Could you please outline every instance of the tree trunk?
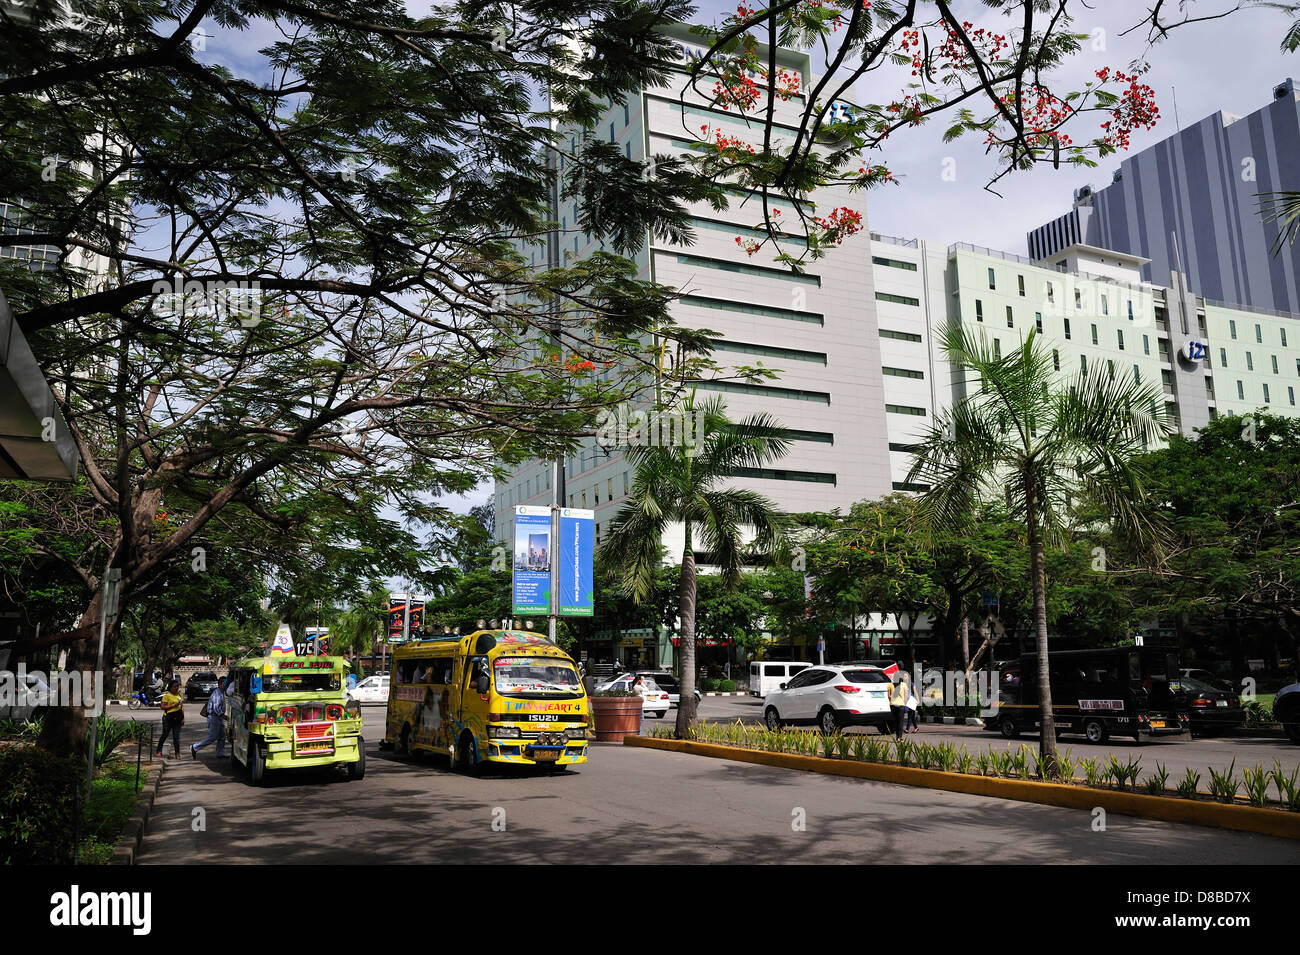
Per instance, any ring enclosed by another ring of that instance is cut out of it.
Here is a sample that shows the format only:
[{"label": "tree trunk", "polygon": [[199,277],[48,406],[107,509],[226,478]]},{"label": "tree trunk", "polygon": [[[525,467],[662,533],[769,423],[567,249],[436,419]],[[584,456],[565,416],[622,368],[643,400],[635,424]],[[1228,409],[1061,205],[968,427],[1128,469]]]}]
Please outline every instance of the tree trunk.
[{"label": "tree trunk", "polygon": [[[86,718],[82,708],[50,705],[46,711],[38,744],[41,748],[60,756],[84,755],[86,746]],[[98,651],[98,624],[101,614],[103,587],[98,584],[92,592],[90,604],[78,621],[78,627],[97,625],[92,636],[73,641],[68,650],[66,670],[80,672],[83,687],[92,679]],[[111,660],[107,653],[108,639],[106,634],[106,662]]]},{"label": "tree trunk", "polygon": [[1027,530],[1031,553],[1031,566],[1034,608],[1034,622],[1037,639],[1038,673],[1040,704],[1040,775],[1057,776],[1059,769],[1056,746],[1056,734],[1053,716],[1045,600],[1045,569],[1043,544],[1040,538],[1036,511],[1035,476],[1031,467],[1027,467],[1024,475],[1027,509]]},{"label": "tree trunk", "polygon": [[680,629],[679,639],[681,668],[679,702],[675,731],[678,738],[687,738],[695,721],[697,708],[695,698],[696,676],[695,617],[696,591],[696,573],[690,520],[685,525],[685,540],[679,585],[679,607]]}]

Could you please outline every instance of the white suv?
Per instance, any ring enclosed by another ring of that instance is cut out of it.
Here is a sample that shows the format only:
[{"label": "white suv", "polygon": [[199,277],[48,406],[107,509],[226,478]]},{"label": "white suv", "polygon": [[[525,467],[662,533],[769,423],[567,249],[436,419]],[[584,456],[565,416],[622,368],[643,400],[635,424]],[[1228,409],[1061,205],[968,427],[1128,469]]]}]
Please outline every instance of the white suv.
[{"label": "white suv", "polygon": [[788,724],[814,725],[827,734],[850,725],[874,725],[882,733],[889,733],[892,719],[889,701],[890,678],[881,668],[851,665],[815,665],[800,672],[764,699],[764,718],[769,730]]}]

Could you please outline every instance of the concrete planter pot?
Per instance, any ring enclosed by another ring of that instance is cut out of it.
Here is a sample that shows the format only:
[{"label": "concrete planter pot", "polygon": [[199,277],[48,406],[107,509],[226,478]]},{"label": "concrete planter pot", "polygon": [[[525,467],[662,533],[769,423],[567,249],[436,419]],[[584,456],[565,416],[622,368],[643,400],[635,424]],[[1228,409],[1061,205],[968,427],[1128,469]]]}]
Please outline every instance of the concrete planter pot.
[{"label": "concrete planter pot", "polygon": [[596,741],[605,742],[622,742],[624,737],[639,735],[642,721],[642,698],[638,695],[630,697],[594,696],[589,698]]}]

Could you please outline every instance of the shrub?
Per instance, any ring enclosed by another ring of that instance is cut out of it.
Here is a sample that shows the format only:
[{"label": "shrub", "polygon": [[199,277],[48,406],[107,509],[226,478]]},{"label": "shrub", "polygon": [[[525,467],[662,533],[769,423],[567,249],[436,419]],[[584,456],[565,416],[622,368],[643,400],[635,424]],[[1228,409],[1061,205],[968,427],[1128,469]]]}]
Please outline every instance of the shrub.
[{"label": "shrub", "polygon": [[1152,795],[1163,795],[1165,791],[1169,775],[1166,767],[1157,761],[1155,772],[1147,779],[1145,784],[1147,792]]},{"label": "shrub", "polygon": [[734,680],[724,679],[725,680],[716,681],[718,685],[717,689],[722,692],[735,692],[737,684]]},{"label": "shrub", "polygon": [[1209,771],[1211,776],[1210,791],[1211,796],[1226,802],[1233,802],[1240,786],[1235,773],[1235,756],[1229,767],[1224,773],[1220,773],[1211,767]]},{"label": "shrub", "polygon": [[1200,774],[1189,767],[1186,770],[1184,778],[1177,785],[1176,790],[1179,795],[1189,799],[1193,799],[1197,798],[1199,792]]},{"label": "shrub", "polygon": [[1282,763],[1275,759],[1274,769],[1270,771],[1270,776],[1278,791],[1278,799],[1291,810],[1300,810],[1300,789],[1297,785],[1297,777],[1300,772],[1300,766],[1294,768],[1289,776],[1284,772]]},{"label": "shrub", "polygon": [[1270,782],[1270,773],[1264,769],[1260,764],[1254,769],[1247,768],[1243,769],[1245,793],[1251,806],[1266,807],[1268,800],[1267,794]]},{"label": "shrub", "polygon": [[57,756],[34,746],[14,746],[0,749],[0,863],[17,865],[28,864],[67,864],[71,862],[77,791],[82,782],[83,769],[78,761]]}]

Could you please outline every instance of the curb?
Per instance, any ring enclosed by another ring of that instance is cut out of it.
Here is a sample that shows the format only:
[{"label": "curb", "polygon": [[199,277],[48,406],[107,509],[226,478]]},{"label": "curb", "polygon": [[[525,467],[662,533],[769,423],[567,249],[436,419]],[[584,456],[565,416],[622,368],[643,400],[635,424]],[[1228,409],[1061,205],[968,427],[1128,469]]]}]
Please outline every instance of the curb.
[{"label": "curb", "polygon": [[166,766],[166,761],[162,759],[155,759],[139,792],[135,809],[115,844],[109,865],[134,865],[140,848],[143,836]]},{"label": "curb", "polygon": [[624,745],[828,774],[1089,811],[1099,807],[1109,812],[1164,821],[1258,833],[1300,840],[1300,813],[1157,796],[1052,783],[986,777],[892,765],[793,755],[686,741],[627,736]]},{"label": "curb", "polygon": [[730,691],[726,692],[720,691],[710,691],[706,692],[702,691],[702,695],[711,697],[715,696],[722,697],[732,697],[749,696],[750,694],[744,691]]},{"label": "curb", "polygon": [[949,725],[960,725],[980,727],[985,727],[984,721],[977,717],[966,717],[962,718],[954,717],[947,717],[925,716],[923,715],[918,718],[921,723],[925,723]]}]

